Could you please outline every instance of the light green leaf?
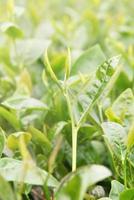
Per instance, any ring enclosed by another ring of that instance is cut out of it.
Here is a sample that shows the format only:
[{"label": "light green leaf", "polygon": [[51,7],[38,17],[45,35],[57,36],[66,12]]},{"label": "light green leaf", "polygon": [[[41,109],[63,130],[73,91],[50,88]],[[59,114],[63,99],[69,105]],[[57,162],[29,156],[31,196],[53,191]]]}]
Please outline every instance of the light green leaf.
[{"label": "light green leaf", "polygon": [[86,73],[90,73],[96,70],[97,67],[103,63],[106,59],[104,54],[99,45],[96,45],[90,48],[86,51],[77,59],[72,68],[71,73],[73,75],[79,73],[77,72]]},{"label": "light green leaf", "polygon": [[113,180],[111,184],[111,190],[109,196],[112,200],[119,200],[120,193],[124,190],[124,185],[119,182],[115,180]]},{"label": "light green leaf", "polygon": [[110,109],[109,107],[108,110],[107,109],[106,114],[109,120],[112,121],[119,122],[124,125],[126,126],[127,132],[132,123],[134,119],[134,96],[132,90],[129,88],[127,89],[121,93],[119,97],[115,100]]},{"label": "light green leaf", "polygon": [[105,137],[112,152],[113,153],[119,158],[120,158],[124,159],[126,151],[126,142],[127,134],[125,130],[120,124],[113,122],[105,122],[103,123],[102,124],[102,128],[105,135],[103,136]]},{"label": "light green leaf", "polygon": [[13,39],[18,38],[22,38],[23,37],[23,33],[21,29],[15,24],[11,22],[5,22],[3,23],[2,23],[0,27],[1,31],[5,33],[10,37],[15,38]]},{"label": "light green leaf", "polygon": [[28,144],[32,137],[30,133],[26,132],[15,132],[17,133],[13,133],[8,136],[7,140],[7,144],[8,148],[12,149],[13,150],[17,149],[18,147],[19,149],[19,141],[20,137],[24,136],[23,137],[26,145],[27,144]]},{"label": "light green leaf", "polygon": [[10,112],[3,107],[0,106],[0,116],[1,116],[7,120],[11,125],[13,127],[17,130],[20,129],[20,125],[21,127],[20,122],[16,116],[16,115]]},{"label": "light green leaf", "polygon": [[109,121],[117,122],[118,123],[122,124],[122,122],[120,118],[114,113],[111,107],[110,107],[106,109],[105,113]]},{"label": "light green leaf", "polygon": [[87,166],[83,167],[72,173],[71,173],[66,177],[63,180],[59,186],[56,192],[56,200],[61,200],[65,199],[70,200],[82,200],[86,191],[87,188],[108,177],[111,176],[111,172],[105,167],[100,165],[90,165],[92,166]]},{"label": "light green leaf", "polygon": [[22,90],[23,87],[24,92],[25,90],[27,94],[31,95],[32,91],[32,78],[29,72],[25,67],[20,74],[19,79],[17,83],[17,88],[15,89],[19,91]]},{"label": "light green leaf", "polygon": [[32,139],[34,143],[38,143],[38,145],[42,145],[42,148],[44,146],[45,147],[46,146],[49,150],[51,148],[51,144],[49,140],[46,135],[39,130],[32,126],[30,126],[29,129],[28,129],[32,136]]},{"label": "light green leaf", "polygon": [[44,62],[46,65],[47,70],[49,73],[53,81],[57,84],[60,89],[61,87],[61,85],[58,79],[53,70],[49,60],[48,55],[47,48],[44,56]]},{"label": "light green leaf", "polygon": [[39,100],[31,97],[19,95],[17,96],[16,94],[14,95],[11,97],[10,97],[3,102],[2,101],[2,105],[3,105],[8,108],[16,110],[16,111],[21,110],[46,110],[48,109],[47,105],[42,102]]},{"label": "light green leaf", "polygon": [[0,175],[0,199],[3,200],[16,200],[15,196],[11,188],[11,187],[7,181]]},{"label": "light green leaf", "polygon": [[118,175],[123,179],[124,179],[124,162],[126,159],[126,157],[127,153],[126,148],[127,150],[126,145],[127,134],[124,128],[120,124],[113,122],[104,122],[103,124],[102,122],[102,127],[104,134],[105,141],[110,151],[112,158],[115,170]]},{"label": "light green leaf", "polygon": [[[16,64],[30,65],[40,58],[43,54],[45,50],[48,46],[50,43],[50,41],[41,39],[33,39],[29,38],[31,39],[25,39],[20,41],[16,41],[16,50],[12,49],[11,50],[11,59],[12,63],[18,65]],[[17,51],[17,56],[16,54]]]},{"label": "light green leaf", "polygon": [[[118,62],[119,60],[119,58],[117,62],[117,57],[114,57],[109,60],[105,62],[97,68],[96,72],[95,72],[87,83],[82,86],[82,88],[79,88],[79,92],[80,91],[75,99],[74,98],[73,107],[74,117],[76,121],[76,124],[77,122],[79,127],[81,123],[85,118],[88,114],[90,110],[102,94],[104,90],[111,78],[115,71],[116,66]],[[113,61],[116,60],[116,63]],[[113,63],[116,64],[116,65],[113,65]]]},{"label": "light green leaf", "polygon": [[[49,178],[48,175],[48,174],[46,171],[39,168],[35,166],[33,166],[33,164],[22,162],[24,161],[17,160],[10,158],[2,158],[0,161],[0,174],[8,181],[12,181],[21,182],[33,185],[43,185],[48,176],[48,182],[47,181],[48,186],[52,187],[56,187],[58,186],[58,182],[54,177],[50,175]],[[28,164],[27,166],[25,165]]]},{"label": "light green leaf", "polygon": [[54,127],[53,132],[54,130],[54,135],[56,136],[60,134],[64,128],[68,123],[64,121],[61,121],[57,123]]},{"label": "light green leaf", "polygon": [[128,189],[124,191],[120,194],[120,200],[133,200],[134,198],[134,189],[132,188],[133,189]]},{"label": "light green leaf", "polygon": [[66,82],[67,86],[69,87],[78,86],[76,85],[82,82],[84,83],[89,80],[89,75],[85,74],[81,74],[83,75],[79,74],[77,75],[76,75],[69,77],[67,81]]}]

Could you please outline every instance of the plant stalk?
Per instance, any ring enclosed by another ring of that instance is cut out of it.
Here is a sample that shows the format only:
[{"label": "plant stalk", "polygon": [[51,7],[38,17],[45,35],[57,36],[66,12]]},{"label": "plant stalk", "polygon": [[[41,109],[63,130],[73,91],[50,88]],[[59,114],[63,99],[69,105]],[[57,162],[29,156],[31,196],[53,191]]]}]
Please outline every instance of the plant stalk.
[{"label": "plant stalk", "polygon": [[76,169],[77,151],[77,138],[78,128],[79,127],[75,126],[74,117],[73,115],[71,102],[69,96],[67,88],[64,93],[64,95],[66,99],[69,113],[71,121],[72,127],[72,171],[75,171]]},{"label": "plant stalk", "polygon": [[76,169],[77,155],[77,135],[78,131],[77,127],[72,126],[72,171],[75,171]]},{"label": "plant stalk", "polygon": [[127,154],[126,152],[125,158],[123,162],[123,166],[124,174],[124,184],[126,190],[127,188],[127,171],[126,164],[127,158]]}]

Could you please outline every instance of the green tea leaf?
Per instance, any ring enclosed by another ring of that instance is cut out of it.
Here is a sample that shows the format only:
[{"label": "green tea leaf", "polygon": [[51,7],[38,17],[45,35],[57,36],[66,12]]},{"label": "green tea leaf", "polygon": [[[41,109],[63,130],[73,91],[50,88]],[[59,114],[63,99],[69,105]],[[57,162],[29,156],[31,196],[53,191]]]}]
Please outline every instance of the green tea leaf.
[{"label": "green tea leaf", "polygon": [[21,128],[20,127],[21,125],[19,120],[16,116],[16,115],[10,112],[3,107],[0,106],[0,116],[1,116],[7,120],[11,125],[13,127],[17,130]]},{"label": "green tea leaf", "polygon": [[127,146],[129,150],[134,144],[134,122],[130,128],[130,129],[128,133],[127,142]]},{"label": "green tea leaf", "polygon": [[102,128],[105,135],[103,136],[105,137],[112,152],[118,157],[124,159],[126,151],[126,144],[125,144],[126,142],[127,134],[125,130],[120,124],[113,122],[105,122],[103,123],[102,124]]},{"label": "green tea leaf", "polygon": [[19,138],[23,136],[25,143],[26,144],[28,144],[32,137],[30,133],[26,132],[15,132],[17,133],[13,133],[8,136],[7,140],[7,144],[8,148],[12,149],[13,150],[17,149],[18,147],[19,149]]},{"label": "green tea leaf", "polygon": [[5,33],[10,37],[14,39],[17,38],[22,38],[23,37],[23,33],[21,29],[15,24],[11,22],[6,22],[2,23],[0,27],[1,31]]},{"label": "green tea leaf", "polygon": [[71,55],[70,50],[68,47],[68,52],[65,64],[65,80],[67,80],[68,79],[70,75],[71,63]]},{"label": "green tea leaf", "polygon": [[[20,41],[16,41],[16,50],[12,49],[11,50],[11,60],[13,64],[18,65],[16,64],[30,65],[32,64],[42,56],[45,50],[48,46],[50,43],[50,41],[41,39],[36,39],[28,38],[30,39],[25,39]],[[17,51],[17,55],[16,53]]]},{"label": "green tea leaf", "polygon": [[106,114],[109,120],[112,121],[119,122],[124,125],[126,126],[127,132],[132,123],[134,119],[134,96],[132,90],[128,88],[129,89],[127,89],[121,93],[119,97],[115,100],[110,109],[109,107],[108,110],[107,109]]},{"label": "green tea leaf", "polygon": [[33,185],[43,185],[47,177],[48,179],[48,183],[47,181],[48,186],[52,187],[56,187],[58,186],[58,182],[51,174],[48,178],[48,174],[46,171],[39,168],[28,163],[28,165],[29,166],[25,167],[25,162],[18,160],[17,160],[10,158],[2,158],[0,161],[0,174],[8,181],[12,181],[21,182]]},{"label": "green tea leaf", "polygon": [[111,107],[109,108],[105,111],[105,113],[109,121],[117,122],[118,123],[122,124],[122,122],[120,118],[114,113]]},{"label": "green tea leaf", "polygon": [[76,75],[69,77],[67,81],[66,82],[67,86],[71,88],[71,87],[78,86],[76,85],[82,82],[84,83],[89,80],[89,75],[85,74],[82,74],[82,77],[81,74],[77,74],[79,75]]},{"label": "green tea leaf", "polygon": [[48,54],[47,49],[45,53],[44,63],[46,63],[46,67],[53,81],[57,84],[60,89],[61,87],[61,86],[58,79],[55,74],[51,66],[48,56]]},{"label": "green tea leaf", "polygon": [[42,145],[42,147],[44,146],[48,146],[47,147],[49,150],[51,148],[51,144],[49,140],[46,135],[39,130],[32,126],[30,126],[29,129],[28,129],[32,136],[32,140],[34,143],[38,143],[38,145]]},{"label": "green tea leaf", "polygon": [[109,196],[112,200],[121,200],[119,198],[120,194],[124,189],[124,185],[119,182],[115,180],[114,179],[111,183],[111,188]]},{"label": "green tea leaf", "polygon": [[76,61],[72,67],[71,74],[73,75],[78,73],[79,72],[88,74],[96,70],[96,68],[100,65],[105,62],[106,59],[104,54],[99,45],[96,45],[90,48],[81,55]]},{"label": "green tea leaf", "polygon": [[0,199],[3,200],[16,200],[15,196],[13,192],[9,183],[0,175]]},{"label": "green tea leaf", "polygon": [[[70,200],[82,200],[86,191],[87,188],[108,177],[111,176],[111,172],[105,167],[100,165],[93,165],[89,166],[83,167],[72,173],[71,173],[66,177],[63,180],[59,186],[56,192],[56,199],[59,200],[67,199]],[[77,191],[76,189],[77,187]]]},{"label": "green tea leaf", "polygon": [[128,189],[123,191],[120,195],[120,200],[133,200],[134,198],[134,189],[132,188],[133,189]]},{"label": "green tea leaf", "polygon": [[26,68],[24,68],[21,73],[19,78],[18,85],[17,89],[19,90],[20,89],[21,91],[21,88],[24,88],[29,95],[31,94],[32,90],[32,82],[30,74]]},{"label": "green tea leaf", "polygon": [[47,110],[48,108],[46,104],[37,99],[31,97],[19,95],[16,94],[14,95],[11,97],[10,97],[3,102],[2,101],[2,105],[3,105],[8,108],[13,109],[17,111],[22,110]]},{"label": "green tea leaf", "polygon": [[[88,114],[90,110],[102,94],[106,86],[110,80],[115,71],[116,66],[119,60],[117,57],[114,57],[109,60],[105,62],[100,66],[98,68],[95,73],[96,74],[93,74],[91,79],[87,82],[88,83],[83,85],[85,86],[80,89],[83,90],[79,92],[77,96],[77,100],[75,97],[74,101],[74,105],[73,107],[74,113],[74,117],[79,127],[81,123],[85,118]],[[114,62],[115,61],[117,62]]]}]

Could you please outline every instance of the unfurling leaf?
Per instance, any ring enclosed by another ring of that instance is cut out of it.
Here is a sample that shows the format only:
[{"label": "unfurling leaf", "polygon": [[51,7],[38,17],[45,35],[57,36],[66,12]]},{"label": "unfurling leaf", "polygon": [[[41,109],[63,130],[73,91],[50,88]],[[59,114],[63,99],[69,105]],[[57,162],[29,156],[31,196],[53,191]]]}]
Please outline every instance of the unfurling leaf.
[{"label": "unfurling leaf", "polygon": [[70,50],[68,47],[67,59],[66,57],[65,68],[65,80],[67,80],[69,78],[71,69],[71,55]]},{"label": "unfurling leaf", "polygon": [[23,33],[21,29],[19,28],[21,27],[19,27],[15,24],[11,22],[5,22],[1,25],[0,29],[3,30],[1,31],[5,33],[9,36],[14,39],[17,38],[22,38],[23,37]]},{"label": "unfurling leaf", "polygon": [[19,143],[20,137],[22,137],[23,136],[25,143],[28,144],[32,137],[30,133],[26,132],[15,132],[17,133],[10,134],[7,139],[7,144],[8,148],[12,149],[13,150],[20,148],[19,147]]}]

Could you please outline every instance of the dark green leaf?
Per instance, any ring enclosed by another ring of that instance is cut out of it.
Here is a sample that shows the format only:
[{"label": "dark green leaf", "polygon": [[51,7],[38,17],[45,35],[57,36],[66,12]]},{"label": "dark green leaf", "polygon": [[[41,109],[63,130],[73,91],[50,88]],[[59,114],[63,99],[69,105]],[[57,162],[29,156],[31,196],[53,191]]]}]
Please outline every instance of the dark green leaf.
[{"label": "dark green leaf", "polygon": [[59,200],[67,199],[70,200],[82,200],[84,197],[84,195],[88,187],[93,185],[102,180],[110,176],[111,174],[111,173],[106,167],[99,165],[93,165],[89,166],[83,167],[65,177],[58,188],[57,192],[56,193],[56,199]]},{"label": "dark green leaf", "polygon": [[32,136],[32,140],[34,143],[38,143],[37,144],[42,146],[43,147],[44,146],[45,147],[46,145],[49,150],[51,148],[51,144],[49,140],[45,134],[46,133],[43,133],[39,130],[34,127],[30,126],[29,129],[28,129]]},{"label": "dark green leaf", "polygon": [[3,200],[16,200],[15,196],[11,188],[11,187],[7,181],[0,175],[0,199]]}]

